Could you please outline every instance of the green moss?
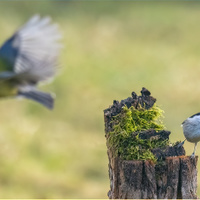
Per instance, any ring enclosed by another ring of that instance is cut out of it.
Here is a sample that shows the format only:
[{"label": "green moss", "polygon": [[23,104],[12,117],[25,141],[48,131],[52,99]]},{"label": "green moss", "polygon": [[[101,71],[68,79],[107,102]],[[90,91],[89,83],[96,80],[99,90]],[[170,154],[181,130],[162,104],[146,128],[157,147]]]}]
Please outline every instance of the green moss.
[{"label": "green moss", "polygon": [[156,159],[151,150],[151,149],[159,147],[161,148],[166,146],[170,142],[167,140],[163,141],[158,139],[142,139],[138,137],[141,131],[152,129],[159,131],[165,129],[161,119],[163,111],[155,105],[151,109],[147,110],[143,108],[136,109],[133,107],[128,108],[125,106],[120,114],[114,117],[112,122],[113,124],[114,130],[109,133],[108,140],[108,144],[114,151],[115,155],[120,157],[125,160],[151,160],[156,163]]}]

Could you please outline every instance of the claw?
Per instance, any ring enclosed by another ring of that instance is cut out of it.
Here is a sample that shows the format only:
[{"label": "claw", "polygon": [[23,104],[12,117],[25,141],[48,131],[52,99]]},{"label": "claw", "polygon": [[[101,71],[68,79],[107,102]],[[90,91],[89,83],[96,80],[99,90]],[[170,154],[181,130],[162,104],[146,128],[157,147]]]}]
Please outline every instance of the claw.
[{"label": "claw", "polygon": [[178,148],[182,147],[186,139],[185,140],[177,145]]},{"label": "claw", "polygon": [[193,158],[195,158],[195,154],[193,152],[190,157]]}]

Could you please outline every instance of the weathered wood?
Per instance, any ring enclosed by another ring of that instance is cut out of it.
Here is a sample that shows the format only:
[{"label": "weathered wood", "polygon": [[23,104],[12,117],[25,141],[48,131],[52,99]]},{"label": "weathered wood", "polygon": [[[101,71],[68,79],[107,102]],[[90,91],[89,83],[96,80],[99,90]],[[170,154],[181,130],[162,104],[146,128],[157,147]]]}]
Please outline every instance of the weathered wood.
[{"label": "weathered wood", "polygon": [[168,157],[162,165],[156,165],[149,161],[141,161],[133,160],[129,161],[121,160],[118,157],[111,161],[110,176],[112,176],[111,185],[111,189],[109,192],[109,198],[112,199],[196,199],[197,197],[196,193],[197,185],[197,171],[196,167],[197,161],[197,157],[194,159],[190,157],[184,156],[178,157]]},{"label": "weathered wood", "polygon": [[180,167],[180,161],[179,157],[167,157],[165,161],[161,166],[156,166],[157,181],[157,185],[158,191],[157,190],[158,198],[161,199],[167,199],[165,198],[171,199],[175,199],[177,198],[178,190],[179,173]]},{"label": "weathered wood", "polygon": [[197,189],[197,170],[196,165],[197,167],[197,162],[198,158],[196,157],[197,158],[186,157],[182,157],[180,160],[180,190],[181,188],[180,194],[180,198],[185,199],[196,199],[197,197],[196,193]]},{"label": "weathered wood", "polygon": [[131,162],[133,161],[123,161],[118,164],[120,164],[119,173],[119,196],[115,196],[115,198],[125,199],[129,199],[133,198],[137,199],[141,198],[141,188],[142,180],[143,162],[139,161]]},{"label": "weathered wood", "polygon": [[[166,158],[167,170],[167,183],[166,194],[164,198],[172,199],[176,199],[177,197],[178,192],[179,176],[180,165],[180,161],[179,157],[168,157]],[[159,198],[161,198],[160,196]]]},{"label": "weathered wood", "polygon": [[141,198],[144,199],[156,199],[157,197],[157,187],[156,183],[155,168],[155,164],[151,162],[147,161],[143,161],[143,165],[144,165],[142,177],[143,177],[143,181],[141,186],[142,194]]},{"label": "weathered wood", "polygon": [[118,179],[119,167],[119,160],[118,158],[114,158],[111,154],[112,154],[110,150],[110,153],[108,150],[109,164],[109,170],[110,186],[110,191],[108,193],[108,197],[112,199],[117,199],[119,195],[119,188],[117,187],[119,183],[118,184],[119,178]]}]

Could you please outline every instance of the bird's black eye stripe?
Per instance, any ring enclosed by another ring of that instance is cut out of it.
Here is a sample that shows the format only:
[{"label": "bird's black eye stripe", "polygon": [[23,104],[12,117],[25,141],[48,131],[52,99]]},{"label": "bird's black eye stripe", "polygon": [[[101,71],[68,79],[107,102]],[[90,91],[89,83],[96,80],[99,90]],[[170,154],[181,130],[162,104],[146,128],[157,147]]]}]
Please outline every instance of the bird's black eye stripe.
[{"label": "bird's black eye stripe", "polygon": [[186,122],[184,121],[181,123],[184,124]]},{"label": "bird's black eye stripe", "polygon": [[188,118],[192,118],[196,116],[200,116],[200,112],[198,113],[197,113],[193,115],[190,117]]}]

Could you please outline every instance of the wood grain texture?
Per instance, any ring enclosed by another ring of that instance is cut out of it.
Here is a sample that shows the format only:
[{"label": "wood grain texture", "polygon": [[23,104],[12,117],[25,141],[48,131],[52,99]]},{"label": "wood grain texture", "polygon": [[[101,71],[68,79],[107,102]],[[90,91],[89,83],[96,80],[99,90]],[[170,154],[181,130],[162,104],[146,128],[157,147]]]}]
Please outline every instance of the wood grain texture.
[{"label": "wood grain texture", "polygon": [[149,161],[124,161],[115,158],[110,166],[110,175],[111,187],[109,193],[109,198],[112,199],[196,199],[197,197],[196,193],[197,187],[197,170],[196,166],[197,162],[197,156],[195,159],[190,157],[184,156],[179,157],[168,157],[162,165],[156,165]]}]

